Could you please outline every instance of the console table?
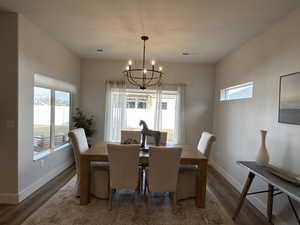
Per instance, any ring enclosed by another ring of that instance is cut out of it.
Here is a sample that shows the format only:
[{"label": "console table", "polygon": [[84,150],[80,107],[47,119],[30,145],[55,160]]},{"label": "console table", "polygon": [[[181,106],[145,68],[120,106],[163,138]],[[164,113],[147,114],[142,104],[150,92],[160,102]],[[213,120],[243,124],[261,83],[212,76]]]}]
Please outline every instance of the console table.
[{"label": "console table", "polygon": [[[265,167],[257,165],[256,162],[248,161],[240,161],[236,162],[243,167],[247,168],[249,171],[248,177],[244,185],[238,204],[237,208],[233,217],[233,221],[236,219],[241,209],[245,199],[247,195],[251,195],[263,193],[268,193],[268,199],[267,210],[268,220],[271,224],[272,222],[273,200],[274,196],[281,194],[286,194],[289,202],[299,224],[300,224],[300,220],[296,210],[293,204],[292,199],[296,200],[296,201],[300,202],[300,187],[286,181],[278,177],[267,171]],[[255,176],[257,176],[264,180],[268,185],[268,190],[248,193],[250,187]]]}]

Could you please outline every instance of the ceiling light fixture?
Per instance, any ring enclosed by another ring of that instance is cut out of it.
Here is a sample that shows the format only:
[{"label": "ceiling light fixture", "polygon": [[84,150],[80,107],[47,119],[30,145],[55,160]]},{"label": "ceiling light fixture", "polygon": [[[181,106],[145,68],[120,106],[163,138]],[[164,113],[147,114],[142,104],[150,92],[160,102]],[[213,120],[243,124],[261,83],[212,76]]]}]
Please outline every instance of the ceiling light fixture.
[{"label": "ceiling light fixture", "polygon": [[144,43],[143,44],[143,55],[142,68],[134,68],[132,67],[133,63],[132,60],[129,60],[125,71],[123,71],[123,72],[129,83],[143,90],[151,86],[160,86],[163,73],[162,72],[163,69],[160,65],[157,70],[155,67],[156,62],[153,60],[151,62],[151,68],[147,70],[145,63],[145,42],[150,39],[149,38],[148,36],[142,36],[141,38]]}]

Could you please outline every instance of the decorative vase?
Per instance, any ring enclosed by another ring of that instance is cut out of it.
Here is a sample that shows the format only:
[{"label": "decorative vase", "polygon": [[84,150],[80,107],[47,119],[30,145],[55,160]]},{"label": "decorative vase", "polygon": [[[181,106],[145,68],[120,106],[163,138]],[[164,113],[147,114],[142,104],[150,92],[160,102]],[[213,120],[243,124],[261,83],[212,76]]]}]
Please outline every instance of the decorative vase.
[{"label": "decorative vase", "polygon": [[256,159],[256,163],[261,166],[265,166],[268,165],[269,161],[269,157],[268,152],[266,146],[266,139],[267,131],[265,130],[261,130],[261,145],[257,154]]}]

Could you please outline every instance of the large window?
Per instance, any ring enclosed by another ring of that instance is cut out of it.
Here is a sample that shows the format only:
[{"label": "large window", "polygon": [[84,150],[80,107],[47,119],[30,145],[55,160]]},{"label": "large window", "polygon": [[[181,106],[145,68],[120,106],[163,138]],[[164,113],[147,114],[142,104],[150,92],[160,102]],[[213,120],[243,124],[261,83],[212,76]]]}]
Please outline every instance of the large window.
[{"label": "large window", "polygon": [[71,95],[69,92],[61,91],[40,87],[34,87],[34,112],[33,135],[34,159],[38,159],[48,154],[52,151],[58,149],[69,142],[68,136],[68,132],[70,127],[70,115]]},{"label": "large window", "polygon": [[[174,133],[175,125],[176,107],[177,91],[162,91],[162,93],[159,100],[158,100],[156,91],[146,90],[142,91],[133,89],[127,89],[126,92],[126,113],[125,119],[126,129],[131,130],[140,130],[141,128],[139,125],[140,120],[145,120],[150,129],[160,130],[168,133],[167,140],[170,143],[175,143],[175,131]],[[157,118],[159,113],[161,119]]]}]

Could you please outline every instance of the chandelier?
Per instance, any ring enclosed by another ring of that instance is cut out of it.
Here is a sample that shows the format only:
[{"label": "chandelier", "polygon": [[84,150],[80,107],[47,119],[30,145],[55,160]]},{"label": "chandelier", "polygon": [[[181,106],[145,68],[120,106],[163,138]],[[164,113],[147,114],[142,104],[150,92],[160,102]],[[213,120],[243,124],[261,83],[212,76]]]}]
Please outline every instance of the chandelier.
[{"label": "chandelier", "polygon": [[132,64],[133,64],[132,60],[129,60],[125,71],[123,71],[129,83],[136,87],[137,87],[143,90],[149,87],[154,86],[160,86],[161,79],[163,74],[162,72],[162,68],[160,65],[157,70],[157,68],[155,68],[155,63],[156,63],[153,59],[151,62],[151,68],[146,68],[145,61],[145,42],[150,39],[149,38],[148,36],[142,36],[141,38],[144,43],[143,44],[143,55],[142,68],[133,68]]}]

